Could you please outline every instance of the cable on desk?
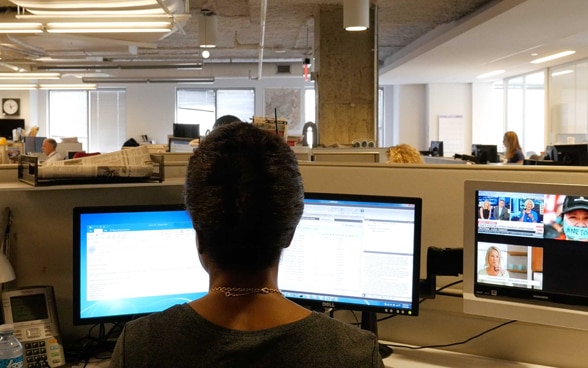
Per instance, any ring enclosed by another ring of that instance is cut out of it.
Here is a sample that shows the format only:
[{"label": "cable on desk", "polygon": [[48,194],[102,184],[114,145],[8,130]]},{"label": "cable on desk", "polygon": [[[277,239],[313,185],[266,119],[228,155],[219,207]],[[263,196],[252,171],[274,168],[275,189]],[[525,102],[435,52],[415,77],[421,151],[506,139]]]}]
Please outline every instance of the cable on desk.
[{"label": "cable on desk", "polygon": [[[89,363],[90,359],[94,358],[99,360],[110,359],[111,354],[114,347],[114,342],[122,330],[124,323],[115,323],[107,332],[104,323],[94,325],[88,330],[88,334],[80,339],[75,343],[65,349],[69,359],[66,359],[77,365],[82,362],[84,363],[83,368]],[[98,337],[93,336],[93,330],[98,327]]]},{"label": "cable on desk", "polygon": [[456,346],[465,344],[486,334],[510,324],[517,322],[517,320],[510,320],[499,325],[495,326],[480,333],[476,335],[470,337],[462,341],[453,343],[432,345],[420,346],[415,346],[392,344],[385,344],[386,346],[391,347],[397,347],[409,349],[413,350],[417,350],[429,348],[442,348]]}]

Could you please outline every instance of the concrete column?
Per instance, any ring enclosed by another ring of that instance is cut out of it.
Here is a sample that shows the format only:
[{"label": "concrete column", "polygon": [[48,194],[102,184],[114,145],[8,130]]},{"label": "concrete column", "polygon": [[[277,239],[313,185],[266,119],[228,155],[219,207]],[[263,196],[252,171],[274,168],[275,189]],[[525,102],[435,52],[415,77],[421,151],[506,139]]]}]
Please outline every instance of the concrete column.
[{"label": "concrete column", "polygon": [[315,75],[317,103],[317,115],[319,143],[327,146],[335,144],[350,144],[355,140],[376,141],[377,128],[377,59],[375,11],[370,9],[370,27],[367,31],[352,32],[346,31],[343,26],[343,7],[339,5],[321,5],[315,23]]}]

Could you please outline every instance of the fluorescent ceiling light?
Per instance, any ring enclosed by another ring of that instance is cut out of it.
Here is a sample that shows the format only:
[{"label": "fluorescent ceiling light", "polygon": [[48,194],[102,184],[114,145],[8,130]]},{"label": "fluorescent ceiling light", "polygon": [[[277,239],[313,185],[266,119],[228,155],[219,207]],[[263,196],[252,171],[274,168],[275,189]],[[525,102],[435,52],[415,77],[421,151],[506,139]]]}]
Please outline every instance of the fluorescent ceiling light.
[{"label": "fluorescent ceiling light", "polygon": [[41,84],[37,87],[42,90],[93,90],[97,88],[96,84]]},{"label": "fluorescent ceiling light", "polygon": [[60,73],[52,72],[43,73],[27,72],[16,72],[12,73],[0,73],[0,79],[12,79],[10,80],[17,79],[58,79],[61,77]]},{"label": "fluorescent ceiling light", "polygon": [[50,33],[129,33],[158,32],[163,33],[170,32],[172,27],[171,22],[144,22],[140,21],[136,22],[118,22],[114,21],[112,22],[51,22],[46,24],[46,31]]},{"label": "fluorescent ceiling light", "polygon": [[82,78],[83,83],[189,83],[210,84],[215,81],[215,77],[177,77],[145,78],[135,78],[113,77],[106,77],[102,78],[98,77],[92,78]]},{"label": "fluorescent ceiling light", "polygon": [[553,60],[567,56],[571,55],[576,53],[576,51],[570,50],[558,53],[544,57],[533,60],[531,63],[536,64],[537,64]]},{"label": "fluorescent ceiling light", "polygon": [[87,90],[96,89],[97,86],[94,84],[34,84],[30,83],[20,84],[6,84],[0,83],[0,90],[32,90],[36,89],[49,90],[49,89],[56,90]]},{"label": "fluorescent ceiling light", "polygon": [[493,71],[479,75],[475,78],[479,79],[482,79],[499,75],[505,73],[505,70],[495,70]]},{"label": "fluorescent ceiling light", "polygon": [[30,90],[37,89],[37,85],[35,84],[0,84],[0,90]]},{"label": "fluorescent ceiling light", "polygon": [[559,76],[567,74],[573,73],[573,70],[567,69],[569,70],[565,70],[552,73],[551,76]]},{"label": "fluorescent ceiling light", "polygon": [[42,23],[34,22],[2,22],[0,25],[0,33],[42,33],[43,31],[42,27]]},{"label": "fluorescent ceiling light", "polygon": [[113,61],[100,63],[88,62],[71,63],[65,62],[49,62],[38,66],[38,70],[50,70],[54,71],[75,70],[95,70],[122,69],[126,70],[139,69],[174,69],[197,70],[201,70],[203,65],[202,62],[183,62],[161,60],[152,62],[148,61],[132,61],[122,62]]},{"label": "fluorescent ceiling light", "polygon": [[[159,0],[133,0],[129,1],[111,0],[95,0],[73,1],[59,1],[37,0],[11,0],[11,2],[31,13],[36,15],[45,14],[68,14],[83,13],[106,14],[109,12],[119,12],[151,14],[163,14],[165,10],[163,6],[168,6],[168,4],[161,5]],[[164,2],[169,3],[169,1]]]}]

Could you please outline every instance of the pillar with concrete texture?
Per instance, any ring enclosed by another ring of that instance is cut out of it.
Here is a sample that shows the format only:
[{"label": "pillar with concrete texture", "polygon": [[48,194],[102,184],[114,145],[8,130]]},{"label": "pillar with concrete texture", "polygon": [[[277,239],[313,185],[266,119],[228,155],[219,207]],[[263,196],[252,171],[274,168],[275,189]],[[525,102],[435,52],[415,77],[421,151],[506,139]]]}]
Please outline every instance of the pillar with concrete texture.
[{"label": "pillar with concrete texture", "polygon": [[326,146],[350,144],[354,141],[377,141],[377,59],[375,10],[370,9],[370,25],[368,30],[351,32],[344,29],[343,22],[343,7],[335,5],[321,5],[315,20],[315,86],[317,102],[317,116],[319,144]]}]

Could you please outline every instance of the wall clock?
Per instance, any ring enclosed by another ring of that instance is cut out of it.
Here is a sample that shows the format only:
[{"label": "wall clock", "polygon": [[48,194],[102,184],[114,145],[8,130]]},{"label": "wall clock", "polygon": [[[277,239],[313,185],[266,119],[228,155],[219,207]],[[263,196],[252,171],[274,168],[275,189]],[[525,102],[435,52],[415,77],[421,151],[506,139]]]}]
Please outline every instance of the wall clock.
[{"label": "wall clock", "polygon": [[3,98],[2,101],[2,109],[3,115],[7,115],[12,116],[19,115],[20,105],[20,99],[16,98]]}]

